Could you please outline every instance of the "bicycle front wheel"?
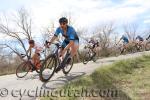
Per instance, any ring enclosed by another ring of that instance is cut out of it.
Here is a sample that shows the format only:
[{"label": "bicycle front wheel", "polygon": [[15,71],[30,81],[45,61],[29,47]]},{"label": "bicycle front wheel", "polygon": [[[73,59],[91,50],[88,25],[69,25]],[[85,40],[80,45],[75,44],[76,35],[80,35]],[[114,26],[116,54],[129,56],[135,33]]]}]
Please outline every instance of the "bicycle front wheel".
[{"label": "bicycle front wheel", "polygon": [[90,54],[88,53],[86,53],[83,59],[83,64],[87,64],[89,62],[90,58]]},{"label": "bicycle front wheel", "polygon": [[31,64],[27,61],[28,62],[23,62],[17,67],[16,71],[16,75],[18,78],[22,78],[26,76],[31,68]]},{"label": "bicycle front wheel", "polygon": [[47,82],[53,75],[56,69],[57,65],[57,60],[56,56],[52,54],[53,55],[48,56],[44,62],[43,63],[41,67],[39,76],[41,81],[43,82]]}]

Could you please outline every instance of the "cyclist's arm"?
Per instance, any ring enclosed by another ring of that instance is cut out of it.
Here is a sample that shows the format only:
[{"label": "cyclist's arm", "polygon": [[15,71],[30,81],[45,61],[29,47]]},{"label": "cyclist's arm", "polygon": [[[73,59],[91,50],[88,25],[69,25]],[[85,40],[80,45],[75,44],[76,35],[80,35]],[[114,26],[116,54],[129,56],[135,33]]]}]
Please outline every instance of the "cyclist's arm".
[{"label": "cyclist's arm", "polygon": [[57,37],[55,34],[52,38],[51,40],[50,38],[50,43],[51,43],[58,38]]}]

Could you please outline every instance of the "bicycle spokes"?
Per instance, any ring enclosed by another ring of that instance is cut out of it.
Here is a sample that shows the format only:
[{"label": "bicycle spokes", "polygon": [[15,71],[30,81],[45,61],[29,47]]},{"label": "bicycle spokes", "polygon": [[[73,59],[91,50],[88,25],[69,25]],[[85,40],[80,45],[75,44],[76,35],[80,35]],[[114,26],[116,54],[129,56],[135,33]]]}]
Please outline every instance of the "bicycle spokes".
[{"label": "bicycle spokes", "polygon": [[44,61],[40,70],[40,80],[44,82],[48,81],[53,75],[55,70],[57,66],[57,61],[55,57],[51,55],[52,56],[50,56]]}]

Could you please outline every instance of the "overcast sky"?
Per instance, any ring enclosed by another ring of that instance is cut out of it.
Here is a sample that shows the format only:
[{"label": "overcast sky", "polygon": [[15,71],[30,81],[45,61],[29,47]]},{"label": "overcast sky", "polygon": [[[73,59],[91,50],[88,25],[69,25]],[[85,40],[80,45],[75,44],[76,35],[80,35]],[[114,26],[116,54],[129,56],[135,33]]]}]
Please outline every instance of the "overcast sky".
[{"label": "overcast sky", "polygon": [[80,27],[86,27],[84,28],[95,26],[101,23],[107,22],[110,21],[114,21],[118,24],[130,23],[134,23],[135,22],[139,24],[141,28],[145,28],[150,25],[150,12],[149,14],[150,8],[150,0],[0,0],[0,14],[4,14],[5,13],[6,15],[14,12],[23,7],[27,9],[29,11],[33,18],[34,23],[39,31],[41,27],[45,27],[49,25],[52,21],[57,22],[59,17],[65,12],[66,13],[71,13],[72,16],[75,21],[74,26],[79,28]]}]

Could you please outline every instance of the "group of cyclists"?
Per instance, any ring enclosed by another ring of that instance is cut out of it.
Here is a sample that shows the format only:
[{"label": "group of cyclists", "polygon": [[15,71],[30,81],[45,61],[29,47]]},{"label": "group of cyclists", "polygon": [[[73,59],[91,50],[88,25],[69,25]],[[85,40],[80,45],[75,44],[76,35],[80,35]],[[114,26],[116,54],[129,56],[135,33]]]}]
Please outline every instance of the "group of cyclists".
[{"label": "group of cyclists", "polygon": [[[117,44],[122,40],[123,40],[123,44],[125,45],[129,43],[129,39],[124,35],[122,35],[122,36]],[[138,35],[136,38],[137,43],[141,43],[145,40],[140,36]]]},{"label": "group of cyclists", "polygon": [[[59,37],[57,36],[61,34],[64,38],[63,43],[62,41],[61,47],[59,53],[59,57],[61,58],[61,60],[60,58],[61,62],[64,57],[64,53],[65,55],[66,50],[70,48],[71,50],[71,57],[74,57],[77,53],[79,46],[79,38],[77,33],[73,27],[69,25],[68,24],[68,19],[65,17],[63,17],[59,19],[59,23],[60,25],[56,30],[54,35],[45,46],[46,47],[48,48],[51,44],[53,42]],[[28,52],[26,53],[31,52],[32,49],[35,49],[35,52],[32,57],[32,62],[39,70],[41,65],[40,60],[40,53],[42,52],[43,48],[43,46],[38,43],[37,43],[33,40],[29,40],[29,47],[27,51]],[[95,48],[99,45],[99,42],[94,40],[94,38],[92,38],[87,42],[92,45],[91,47],[92,53],[93,51],[96,56],[96,52]],[[57,72],[63,68],[63,65],[62,65],[58,67],[56,72]],[[32,72],[34,70],[33,68]]]},{"label": "group of cyclists", "polygon": [[[122,36],[116,45],[118,45],[121,40],[123,41],[123,49],[122,50],[124,50],[128,48],[129,44],[134,44],[137,49],[139,49],[146,46],[146,44],[143,37],[139,35],[136,37],[134,41],[130,41],[127,36],[123,35]],[[145,39],[149,42],[150,36],[150,35]],[[120,51],[122,52],[124,51]]]},{"label": "group of cyclists", "polygon": [[[69,25],[68,24],[68,19],[65,17],[63,17],[59,19],[59,23],[60,25],[56,30],[54,36],[50,39],[49,40],[48,44],[45,45],[45,47],[49,47],[52,43],[53,42],[59,37],[57,36],[61,34],[64,38],[63,43],[62,41],[61,47],[59,53],[59,57],[63,59],[64,57],[65,51],[66,53],[67,49],[70,49],[71,51],[71,57],[74,57],[77,53],[79,46],[79,38],[77,33],[73,27]],[[43,47],[37,43],[33,40],[29,40],[29,50],[28,48],[27,52],[31,51],[31,49],[35,48],[35,52],[33,56],[32,57],[32,62],[39,70],[41,65],[40,62],[40,54],[42,51]],[[96,49],[99,45],[99,42],[95,40],[93,39],[95,38],[91,38],[88,42],[90,45],[91,43],[91,49],[93,53],[94,51],[94,55],[96,55]],[[123,40],[123,47],[126,48],[129,43],[129,39],[124,35],[122,35],[122,36],[118,42],[117,44],[119,44],[120,41]],[[136,43],[143,44],[141,43],[145,40],[140,36],[137,36],[136,39],[138,42]],[[65,66],[61,65],[57,68],[57,72],[61,70],[61,69]],[[148,40],[150,37],[150,36],[146,39]]]}]

